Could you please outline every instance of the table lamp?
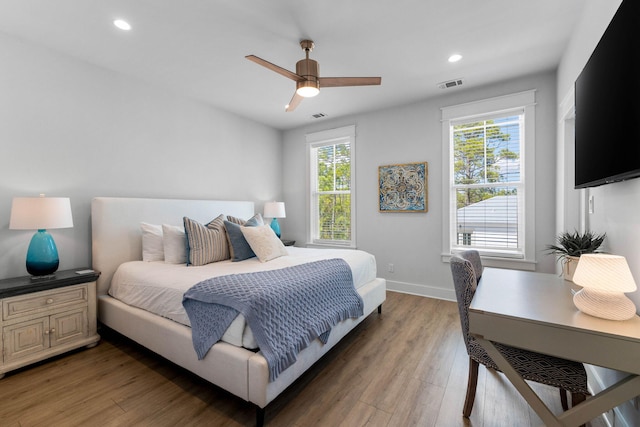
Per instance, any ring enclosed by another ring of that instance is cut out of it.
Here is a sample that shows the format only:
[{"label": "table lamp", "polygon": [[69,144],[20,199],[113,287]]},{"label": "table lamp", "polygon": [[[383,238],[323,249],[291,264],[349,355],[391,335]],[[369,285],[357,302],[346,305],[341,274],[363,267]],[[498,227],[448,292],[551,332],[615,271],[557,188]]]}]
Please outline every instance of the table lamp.
[{"label": "table lamp", "polygon": [[28,273],[34,276],[43,276],[52,274],[58,269],[59,263],[57,248],[53,239],[46,229],[69,228],[74,226],[69,198],[46,197],[41,193],[40,197],[13,197],[9,228],[19,230],[38,230],[32,238],[27,252],[26,265]]},{"label": "table lamp", "polygon": [[264,212],[263,216],[266,218],[272,218],[271,227],[279,239],[281,237],[280,226],[278,222],[277,218],[286,218],[285,206],[284,202],[266,202],[264,208]]},{"label": "table lamp", "polygon": [[606,254],[582,254],[580,258],[573,277],[573,282],[583,288],[575,294],[573,300],[576,307],[581,311],[592,316],[612,320],[626,320],[631,318],[637,313],[634,303],[623,293],[636,291],[637,287],[625,258],[622,256]]}]

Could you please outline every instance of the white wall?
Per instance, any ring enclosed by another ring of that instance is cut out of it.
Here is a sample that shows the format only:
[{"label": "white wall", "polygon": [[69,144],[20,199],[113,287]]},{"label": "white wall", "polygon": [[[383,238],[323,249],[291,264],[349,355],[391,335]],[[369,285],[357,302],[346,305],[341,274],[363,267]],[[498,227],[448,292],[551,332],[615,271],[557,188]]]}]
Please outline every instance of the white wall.
[{"label": "white wall", "polygon": [[[594,214],[587,214],[583,221],[591,230],[608,233],[604,248],[609,252],[625,256],[630,266],[636,282],[640,284],[640,220],[637,214],[640,210],[640,178],[630,181],[611,184],[587,190],[566,190],[571,198],[583,203],[590,195],[594,197],[595,209]],[[582,18],[574,32],[570,43],[562,59],[558,72],[558,103],[571,96],[575,80],[579,75],[622,0],[614,0],[605,2],[595,1],[588,2]],[[608,414],[609,422],[616,426],[633,426],[640,425],[640,412],[634,408],[633,402],[628,402],[616,409],[616,415]],[[628,374],[590,366],[589,372],[590,384],[596,392],[622,378]],[[567,150],[568,154],[564,160],[564,169],[573,170],[574,157],[571,150]],[[585,206],[571,206],[566,209],[573,212],[585,212]],[[635,302],[640,308],[640,291],[629,295]],[[575,216],[568,221],[579,222]],[[583,193],[581,197],[576,197],[575,193]],[[572,144],[573,140],[568,140],[566,144]]]},{"label": "white wall", "polygon": [[0,69],[0,239],[0,279],[25,274],[26,250],[33,231],[8,230],[11,201],[14,196],[37,196],[40,192],[52,196],[70,197],[74,216],[74,229],[51,230],[60,252],[61,269],[90,266],[90,200],[96,196],[115,196],[247,200],[256,201],[256,209],[262,211],[262,202],[280,198],[281,183],[281,132],[195,101],[183,98],[147,84],[1,34],[2,65]]},{"label": "white wall", "polygon": [[[554,240],[555,190],[555,177],[548,172],[555,169],[556,96],[555,85],[556,74],[552,71],[516,79],[492,86],[466,90],[453,89],[441,97],[402,107],[330,121],[320,121],[315,125],[284,132],[284,151],[283,192],[287,208],[287,223],[282,235],[305,243],[306,191],[306,158],[305,133],[352,124],[356,124],[357,247],[375,254],[377,260],[379,276],[388,279],[388,288],[440,298],[455,299],[449,265],[441,261],[442,246],[442,178],[441,173],[442,145],[440,108],[463,103],[531,89],[537,89],[536,98],[536,202],[534,207],[536,218],[536,245],[537,271],[552,272],[556,261],[543,253],[544,246]],[[377,171],[379,165],[414,162],[427,161],[429,165],[428,190],[429,213],[378,213]],[[388,263],[394,263],[395,273],[387,273]]]}]

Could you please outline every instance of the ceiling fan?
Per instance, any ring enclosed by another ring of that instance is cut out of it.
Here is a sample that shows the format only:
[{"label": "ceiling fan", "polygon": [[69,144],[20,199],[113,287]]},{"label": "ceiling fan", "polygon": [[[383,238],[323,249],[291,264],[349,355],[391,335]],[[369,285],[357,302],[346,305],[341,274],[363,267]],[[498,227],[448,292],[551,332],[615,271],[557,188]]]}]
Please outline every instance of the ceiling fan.
[{"label": "ceiling fan", "polygon": [[294,111],[304,97],[312,97],[317,95],[321,87],[339,87],[350,86],[381,85],[381,77],[319,77],[319,66],[318,62],[309,58],[309,53],[314,49],[314,43],[310,40],[303,40],[299,43],[304,52],[305,50],[306,58],[301,60],[296,63],[296,74],[290,71],[258,57],[254,55],[249,55],[245,57],[254,62],[280,74],[296,82],[296,90],[291,100],[284,110],[288,112]]}]

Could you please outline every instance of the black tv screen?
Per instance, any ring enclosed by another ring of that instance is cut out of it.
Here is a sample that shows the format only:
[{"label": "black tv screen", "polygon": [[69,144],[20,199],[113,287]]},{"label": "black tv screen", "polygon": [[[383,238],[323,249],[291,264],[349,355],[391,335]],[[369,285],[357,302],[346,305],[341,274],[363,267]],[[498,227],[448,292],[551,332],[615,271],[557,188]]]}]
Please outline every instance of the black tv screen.
[{"label": "black tv screen", "polygon": [[640,36],[638,32],[640,25],[640,0],[625,0],[619,8],[575,83],[575,188],[585,188],[633,178],[640,176]]}]

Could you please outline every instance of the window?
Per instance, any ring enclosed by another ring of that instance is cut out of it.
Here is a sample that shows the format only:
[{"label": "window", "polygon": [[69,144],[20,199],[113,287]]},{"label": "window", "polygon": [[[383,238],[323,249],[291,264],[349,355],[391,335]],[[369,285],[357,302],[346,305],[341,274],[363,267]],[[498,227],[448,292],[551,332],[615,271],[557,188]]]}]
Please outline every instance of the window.
[{"label": "window", "polygon": [[355,193],[354,176],[355,126],[350,126],[327,131],[308,134],[306,138],[308,143],[309,194],[309,244],[334,245],[355,247],[355,206],[354,199]]},{"label": "window", "polygon": [[476,249],[485,257],[522,260],[528,262],[534,261],[534,212],[533,208],[534,182],[533,172],[534,146],[534,91],[522,93],[443,109],[443,164],[445,189],[444,218],[446,223],[443,250],[445,254],[468,249]]}]

